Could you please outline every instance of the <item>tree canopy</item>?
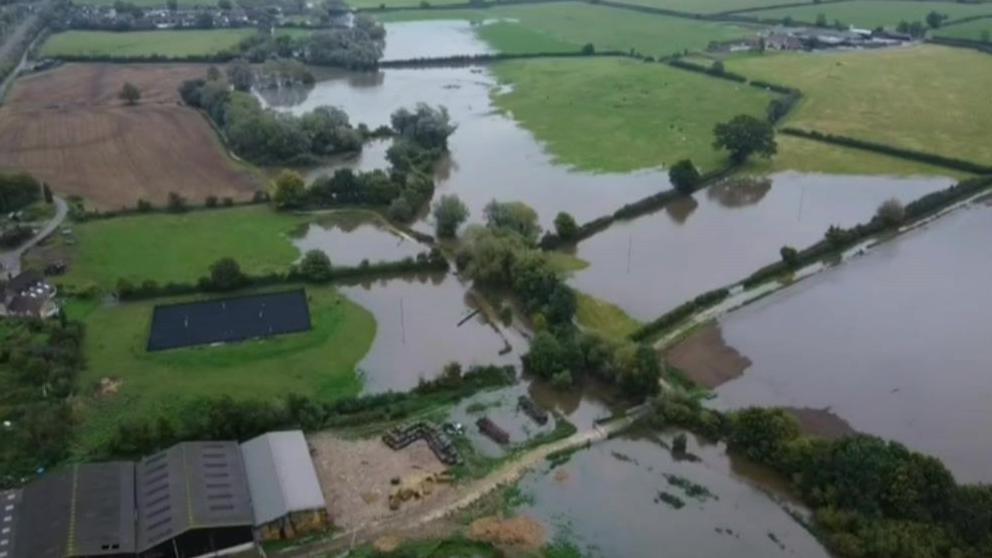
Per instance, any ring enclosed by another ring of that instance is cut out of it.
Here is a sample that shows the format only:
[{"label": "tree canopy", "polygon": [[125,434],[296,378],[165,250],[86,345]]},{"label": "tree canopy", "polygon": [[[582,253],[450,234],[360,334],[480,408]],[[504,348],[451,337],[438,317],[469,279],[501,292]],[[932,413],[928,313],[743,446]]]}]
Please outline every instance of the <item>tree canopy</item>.
[{"label": "tree canopy", "polygon": [[714,129],[715,140],[713,145],[715,149],[725,149],[729,151],[732,159],[738,163],[743,162],[754,153],[768,159],[777,152],[777,145],[774,138],[774,128],[770,122],[747,115],[738,115],[728,122],[717,124]]},{"label": "tree canopy", "polygon": [[452,238],[456,235],[458,227],[469,217],[469,210],[456,194],[442,195],[439,200],[434,204],[433,213],[437,235],[443,238]]}]

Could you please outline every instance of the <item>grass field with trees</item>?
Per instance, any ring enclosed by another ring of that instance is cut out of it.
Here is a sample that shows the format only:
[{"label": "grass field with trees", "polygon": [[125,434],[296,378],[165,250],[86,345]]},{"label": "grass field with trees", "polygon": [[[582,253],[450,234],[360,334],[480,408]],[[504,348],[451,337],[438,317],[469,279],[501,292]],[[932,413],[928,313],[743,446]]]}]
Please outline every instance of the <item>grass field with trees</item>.
[{"label": "grass field with trees", "polygon": [[941,37],[979,41],[992,45],[992,14],[989,18],[978,19],[958,24],[942,27],[934,31],[933,36]]},{"label": "grass field with trees", "polygon": [[908,48],[812,55],[802,53],[750,57],[727,60],[728,69],[748,77],[796,87],[803,91],[805,97],[785,120],[787,126],[835,134],[987,164],[992,163],[992,144],[988,140],[988,132],[992,124],[992,105],[988,101],[988,93],[992,88],[992,58],[980,52],[931,45]]},{"label": "grass field with trees", "polygon": [[101,31],[85,31],[75,30],[54,34],[45,41],[40,50],[40,57],[76,56],[109,57],[145,57],[155,55],[178,58],[190,56],[202,56],[216,54],[235,48],[240,41],[255,34],[255,29],[241,29],[182,30],[117,32]]},{"label": "grass field with trees", "polygon": [[511,92],[495,96],[496,105],[510,113],[547,146],[560,162],[586,170],[624,172],[641,168],[669,165],[688,157],[705,172],[726,164],[727,156],[712,147],[714,125],[740,114],[763,115],[772,96],[755,88],[679,70],[663,65],[616,59],[589,60],[536,60],[505,62],[492,67],[500,80],[514,85]]},{"label": "grass field with trees", "polygon": [[855,0],[851,1],[765,10],[750,13],[747,15],[764,19],[781,19],[790,17],[797,21],[812,23],[816,21],[819,14],[823,14],[830,24],[839,21],[846,25],[853,25],[866,28],[873,28],[877,26],[894,27],[902,21],[912,22],[917,21],[924,22],[931,11],[947,15],[949,20],[978,15],[992,14],[992,4],[984,3],[973,4],[948,2],[906,1],[884,0]]},{"label": "grass field with trees", "polygon": [[583,3],[562,2],[556,3],[509,6],[498,6],[486,9],[414,10],[375,14],[383,22],[420,20],[455,19],[482,22],[486,20],[505,19],[532,32],[517,31],[497,33],[493,36],[482,35],[495,49],[506,52],[523,52],[524,41],[533,41],[535,34],[574,45],[574,51],[591,42],[597,50],[634,50],[649,56],[668,56],[678,51],[703,49],[712,41],[728,40],[748,35],[750,31],[743,28],[724,24],[647,14]]},{"label": "grass field with trees", "polygon": [[86,222],[73,227],[79,243],[70,247],[70,271],[58,281],[79,289],[93,284],[104,290],[113,289],[119,279],[124,278],[137,283],[150,278],[161,284],[168,282],[191,282],[206,274],[209,266],[217,260],[226,257],[234,258],[246,273],[259,274],[286,270],[300,255],[289,239],[289,234],[309,218],[272,211],[267,205],[251,207],[192,212],[181,214],[149,214]]},{"label": "grass field with trees", "polygon": [[[696,14],[711,14],[771,6],[789,3],[800,3],[793,0],[624,0],[625,3]],[[813,4],[813,0],[807,0],[809,4]]]},{"label": "grass field with trees", "polygon": [[157,304],[181,302],[192,298],[177,298],[106,306],[94,301],[72,301],[67,308],[70,318],[82,320],[86,328],[84,348],[88,366],[79,376],[79,386],[84,395],[77,449],[83,452],[103,444],[121,422],[169,416],[194,397],[228,396],[247,399],[297,393],[326,401],[357,394],[362,386],[354,367],[365,356],[375,336],[376,324],[371,313],[341,295],[335,289],[307,287],[312,327],[308,332],[214,347],[201,347],[148,353],[146,349],[153,308]]}]

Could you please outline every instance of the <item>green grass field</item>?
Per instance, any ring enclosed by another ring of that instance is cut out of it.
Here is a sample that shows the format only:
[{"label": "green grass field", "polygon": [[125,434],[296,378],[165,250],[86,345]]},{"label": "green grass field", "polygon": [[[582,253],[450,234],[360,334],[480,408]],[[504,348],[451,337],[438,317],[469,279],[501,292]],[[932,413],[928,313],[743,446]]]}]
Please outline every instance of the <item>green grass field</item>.
[{"label": "green grass field", "polygon": [[578,292],[576,319],[579,325],[586,329],[591,330],[607,338],[617,340],[625,339],[642,325],[631,317],[618,307],[610,303],[593,297],[584,293]]},{"label": "green grass field", "polygon": [[514,54],[515,53],[553,52],[574,52],[580,49],[580,45],[561,39],[548,33],[530,28],[516,22],[506,21],[499,21],[477,26],[476,31],[477,35],[491,46],[501,52]]},{"label": "green grass field", "polygon": [[992,144],[989,140],[992,127],[992,105],[989,101],[989,93],[992,89],[992,57],[976,51],[927,45],[909,48],[844,53],[816,54],[795,53],[727,60],[727,68],[746,76],[798,87],[806,97],[788,118],[786,125],[849,136],[988,164],[992,163]]},{"label": "green grass field", "polygon": [[73,226],[79,243],[70,247],[70,270],[59,282],[79,288],[94,284],[103,289],[112,289],[120,277],[135,281],[153,279],[161,284],[168,282],[190,282],[207,274],[210,264],[223,257],[232,257],[238,261],[243,271],[256,274],[285,270],[300,254],[287,236],[309,218],[277,213],[265,205],[242,208],[190,212],[185,214],[155,214],[91,221]]},{"label": "green grass field", "polygon": [[542,41],[550,40],[574,46],[571,50],[576,50],[586,43],[591,43],[599,50],[628,50],[632,48],[642,53],[653,56],[670,55],[676,51],[704,49],[711,41],[726,40],[748,35],[751,31],[735,26],[639,13],[582,3],[560,3],[495,7],[488,9],[415,10],[377,14],[378,18],[384,21],[455,19],[478,21],[506,19],[531,32],[526,34],[520,31],[498,33],[495,37],[483,35],[498,50],[509,52],[523,52],[522,41],[533,41],[535,36],[548,37]]},{"label": "green grass field", "polygon": [[241,40],[254,34],[255,29],[217,29],[211,30],[157,31],[114,32],[96,31],[68,31],[55,34],[48,38],[42,46],[40,56],[45,57],[56,57],[64,55],[85,56],[144,56],[159,55],[171,57],[179,57],[215,54],[235,47]]},{"label": "green grass field", "polygon": [[967,22],[957,25],[951,25],[938,29],[933,32],[934,36],[959,39],[963,39],[988,42],[992,45],[992,15],[988,18],[980,19]]},{"label": "green grass field", "polygon": [[948,2],[940,2],[885,0],[852,0],[854,1],[757,11],[748,14],[749,16],[772,19],[791,17],[795,20],[812,23],[816,21],[818,14],[824,14],[832,24],[836,19],[844,24],[868,28],[873,28],[877,26],[894,27],[901,21],[925,21],[926,15],[932,11],[948,15],[951,20],[976,15],[992,14],[992,3],[966,4]]},{"label": "green grass field", "polygon": [[[69,317],[84,321],[86,328],[84,351],[88,364],[78,380],[84,395],[80,402],[81,421],[77,452],[81,453],[98,446],[114,433],[118,424],[135,419],[171,415],[192,397],[228,395],[235,398],[272,398],[291,393],[298,393],[325,400],[354,395],[361,390],[361,381],[355,371],[356,364],[365,356],[375,336],[376,322],[369,312],[340,295],[332,288],[308,288],[312,331],[223,346],[189,348],[150,353],[145,351],[154,305],[187,299],[171,299],[106,306],[91,302],[71,302],[67,309]],[[100,384],[105,377],[120,382],[115,393],[101,393]]]},{"label": "green grass field", "polygon": [[711,148],[713,126],[741,113],[763,115],[772,96],[751,87],[675,69],[662,64],[649,64],[623,59],[583,59],[579,60],[532,60],[501,63],[492,67],[499,80],[514,84],[512,91],[495,97],[495,103],[535,134],[562,163],[586,170],[623,172],[642,168],[669,165],[687,156],[705,170],[715,169],[726,160],[726,155]]},{"label": "green grass field", "polygon": [[[711,14],[792,3],[803,0],[625,0],[625,3],[641,5],[665,9],[689,13],[704,14]],[[811,5],[813,0],[808,0]]]}]

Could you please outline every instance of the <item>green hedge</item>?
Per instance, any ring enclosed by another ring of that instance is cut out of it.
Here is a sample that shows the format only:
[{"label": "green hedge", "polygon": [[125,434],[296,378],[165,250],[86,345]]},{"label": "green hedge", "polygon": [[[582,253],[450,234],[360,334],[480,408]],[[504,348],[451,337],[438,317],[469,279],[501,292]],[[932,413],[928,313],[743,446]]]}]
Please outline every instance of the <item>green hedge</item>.
[{"label": "green hedge", "polygon": [[747,83],[747,77],[725,70],[721,72],[705,66],[688,62],[680,59],[673,59],[668,62],[669,65],[677,68],[702,74],[739,83]]},{"label": "green hedge", "polygon": [[722,288],[706,292],[668,312],[643,326],[629,336],[633,341],[641,341],[655,334],[665,330],[679,323],[695,313],[720,303],[728,297],[730,293],[728,289]]}]

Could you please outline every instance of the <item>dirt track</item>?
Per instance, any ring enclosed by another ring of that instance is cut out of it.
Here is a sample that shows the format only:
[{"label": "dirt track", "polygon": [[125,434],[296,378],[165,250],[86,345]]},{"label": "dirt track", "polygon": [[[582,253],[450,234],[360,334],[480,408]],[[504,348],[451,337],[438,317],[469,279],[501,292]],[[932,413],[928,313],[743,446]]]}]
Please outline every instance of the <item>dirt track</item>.
[{"label": "dirt track", "polygon": [[[207,195],[247,199],[257,187],[255,176],[229,159],[206,120],[194,110],[179,106],[177,88],[183,80],[206,75],[206,65],[144,65],[73,64],[17,80],[0,114],[0,170],[24,170],[50,183],[58,193],[81,196],[97,208],[110,209],[135,205],[139,197],[162,204],[171,190],[180,193],[194,203],[201,203]],[[128,81],[137,85],[143,94],[138,106],[126,106],[116,97],[121,86]]]}]

